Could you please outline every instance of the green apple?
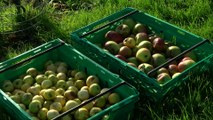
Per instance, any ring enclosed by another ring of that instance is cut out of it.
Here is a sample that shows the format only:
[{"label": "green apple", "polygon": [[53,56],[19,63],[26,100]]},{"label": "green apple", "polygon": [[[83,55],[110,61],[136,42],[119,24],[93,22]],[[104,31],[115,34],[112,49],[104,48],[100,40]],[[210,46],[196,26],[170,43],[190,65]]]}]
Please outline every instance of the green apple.
[{"label": "green apple", "polygon": [[34,78],[30,75],[26,75],[23,79],[24,84],[25,83],[28,83],[29,85],[33,85],[34,81]]},{"label": "green apple", "polygon": [[13,95],[17,95],[21,97],[22,97],[25,92],[19,89],[15,89],[12,93]]},{"label": "green apple", "polygon": [[141,41],[136,47],[139,49],[142,48],[146,48],[150,50],[151,52],[152,50],[152,43],[150,41],[144,40],[145,41]]},{"label": "green apple", "polygon": [[53,82],[51,83],[54,85],[57,83],[58,79],[58,77],[56,75],[52,74],[50,75],[49,75],[47,79]]},{"label": "green apple", "polygon": [[11,95],[10,98],[17,103],[20,103],[21,101],[21,97],[17,95]]},{"label": "green apple", "polygon": [[23,83],[22,79],[17,79],[13,81],[13,84],[14,88],[21,89],[21,87],[23,84]]},{"label": "green apple", "polygon": [[74,86],[78,88],[79,91],[83,86],[87,85],[86,84],[84,80],[76,80],[76,83],[75,81]]},{"label": "green apple", "polygon": [[98,85],[100,84],[94,83],[90,85],[89,88],[89,93],[91,96],[95,96],[100,93],[101,89],[102,88]]},{"label": "green apple", "polygon": [[40,109],[37,116],[38,116],[38,118],[42,120],[46,120],[47,119],[47,115],[48,109],[43,107],[43,108]]},{"label": "green apple", "polygon": [[61,95],[57,95],[55,99],[54,98],[54,102],[60,102],[62,106],[64,106],[66,102],[66,98],[65,97]]},{"label": "green apple", "polygon": [[54,118],[59,115],[59,112],[58,111],[54,109],[50,109],[47,113],[47,116],[48,120],[50,120]]},{"label": "green apple", "polygon": [[99,83],[99,78],[95,75],[91,75],[87,77],[86,81],[86,85],[89,86],[94,83]]},{"label": "green apple", "polygon": [[166,51],[166,55],[169,57],[171,57],[171,58],[176,56],[180,54],[181,53],[181,49],[177,46],[169,46]]},{"label": "green apple", "polygon": [[[108,88],[102,88],[100,92],[101,93],[105,92],[110,89]],[[110,92],[106,93],[105,95],[102,95],[106,98],[104,99],[108,99],[108,97],[110,94]]]},{"label": "green apple", "polygon": [[26,106],[24,104],[20,103],[19,104],[20,108],[24,110],[26,110]]},{"label": "green apple", "polygon": [[80,108],[75,112],[74,116],[75,120],[85,120],[89,118],[89,111],[85,108]]},{"label": "green apple", "polygon": [[54,102],[51,100],[46,100],[45,102],[44,100],[43,107],[48,109],[49,111],[50,105]]},{"label": "green apple", "polygon": [[52,74],[56,75],[56,73],[54,71],[48,70],[46,71],[45,71],[44,75],[47,76],[51,75]]},{"label": "green apple", "polygon": [[144,62],[148,62],[149,61],[151,57],[151,53],[149,49],[145,48],[141,48],[137,51],[136,56],[136,57],[139,61]]},{"label": "green apple", "polygon": [[108,101],[110,104],[114,104],[119,102],[121,100],[120,96],[116,93],[111,93],[108,97]]},{"label": "green apple", "polygon": [[27,89],[31,87],[31,85],[27,83],[25,83],[21,86],[21,90],[26,91],[27,91]]},{"label": "green apple", "polygon": [[56,96],[55,94],[55,90],[51,89],[46,89],[43,94],[43,96],[45,99],[46,100],[54,100]]},{"label": "green apple", "polygon": [[104,96],[100,96],[102,97],[97,98],[94,103],[94,106],[102,108],[106,105],[106,101],[107,102],[105,97]]},{"label": "green apple", "polygon": [[164,55],[159,53],[156,53],[152,55],[152,62],[155,67],[159,66],[167,61],[166,60],[166,59]]},{"label": "green apple", "polygon": [[71,90],[75,92],[77,95],[78,91],[78,88],[74,86],[70,86],[70,88],[69,86],[67,90]]},{"label": "green apple", "polygon": [[77,95],[78,97],[81,101],[86,100],[89,98],[89,92],[86,90],[81,90],[79,91],[78,91]]},{"label": "green apple", "polygon": [[13,83],[9,80],[5,80],[3,81],[2,90],[5,92],[12,92],[14,89]]},{"label": "green apple", "polygon": [[66,80],[67,78],[66,74],[64,73],[58,73],[56,77],[60,80]]},{"label": "green apple", "polygon": [[68,87],[65,80],[58,80],[55,86],[57,88],[63,88],[65,91]]},{"label": "green apple", "polygon": [[[89,111],[93,106],[93,102],[91,102],[87,103],[87,104],[82,107],[85,108]],[[86,100],[82,102],[83,104]]]},{"label": "green apple", "polygon": [[67,73],[68,70],[66,69],[68,68],[62,65],[59,65],[57,68],[57,73]]},{"label": "green apple", "polygon": [[21,98],[21,102],[25,105],[27,105],[25,106],[29,105],[32,100],[33,96],[31,93],[24,93]]},{"label": "green apple", "polygon": [[43,81],[42,81],[41,85],[42,89],[46,89],[52,87],[53,85],[52,81],[48,79]]},{"label": "green apple", "polygon": [[146,34],[147,30],[146,26],[140,23],[139,23],[135,24],[135,25],[132,32],[135,34],[142,32],[145,32]]},{"label": "green apple", "polygon": [[115,29],[115,31],[121,35],[123,36],[121,37],[125,37],[124,38],[129,36],[131,31],[129,27],[127,27],[129,26],[125,24],[122,24],[118,25]]},{"label": "green apple", "polygon": [[44,99],[42,95],[36,95],[34,96],[33,96],[32,100],[38,100],[42,103],[40,104],[44,104]]},{"label": "green apple", "polygon": [[110,52],[110,53],[114,55],[117,54],[120,48],[119,44],[118,44],[114,41],[110,41],[112,40],[108,41],[104,44],[104,48]]},{"label": "green apple", "polygon": [[66,82],[67,86],[70,87],[68,86],[73,86],[74,85],[74,81],[69,80],[67,81]]},{"label": "green apple", "polygon": [[75,70],[71,70],[71,76],[74,77],[77,72],[80,72],[78,70],[74,69]]},{"label": "green apple", "polygon": [[72,120],[73,119],[71,115],[70,116],[69,114],[64,116],[60,119],[63,120]]},{"label": "green apple", "polygon": [[42,82],[43,81],[47,79],[47,78],[44,74],[40,74],[35,77],[36,83],[41,84]]},{"label": "green apple", "polygon": [[62,88],[57,88],[55,91],[56,95],[64,95],[65,90]]},{"label": "green apple", "polygon": [[85,90],[89,91],[89,87],[88,86],[84,86],[79,90]]},{"label": "green apple", "polygon": [[57,67],[53,64],[51,64],[46,67],[46,71],[53,71],[55,74],[57,70]]},{"label": "green apple", "polygon": [[126,60],[129,62],[134,63],[137,67],[139,63],[136,57],[130,57]]},{"label": "green apple", "polygon": [[76,98],[77,97],[77,93],[73,90],[68,90],[70,89],[66,90],[64,93],[64,97],[67,99],[65,100],[72,100]]},{"label": "green apple", "polygon": [[139,65],[138,68],[139,70],[145,73],[147,73],[154,69],[154,68],[151,64],[145,63],[143,63]]},{"label": "green apple", "polygon": [[59,113],[62,109],[62,106],[60,102],[54,102],[50,105],[50,109],[54,109],[58,111]]},{"label": "green apple", "polygon": [[169,75],[169,73],[168,69],[167,69],[163,67],[161,68],[158,70],[157,69],[157,73],[158,75],[162,73],[168,73]]},{"label": "green apple", "polygon": [[143,41],[146,40],[147,41],[148,40],[148,36],[147,33],[143,32],[139,32],[141,33],[137,33],[135,37],[136,41],[136,44],[138,44]]},{"label": "green apple", "polygon": [[38,95],[39,94],[41,90],[41,86],[39,85],[34,85],[36,86],[30,86],[32,87],[28,88],[30,91],[28,91],[34,95]]},{"label": "green apple", "polygon": [[123,20],[123,24],[126,24],[130,29],[132,31],[136,23],[132,18],[127,18]]},{"label": "green apple", "polygon": [[180,75],[182,73],[179,72],[177,72],[172,75],[172,79],[173,79]]},{"label": "green apple", "polygon": [[34,100],[30,102],[29,107],[30,112],[34,113],[38,113],[39,111],[42,107],[42,105],[40,101],[38,100]]},{"label": "green apple", "polygon": [[35,76],[39,73],[38,72],[36,68],[29,68],[26,72],[26,74],[33,76],[31,77],[37,77]]},{"label": "green apple", "polygon": [[73,100],[80,104],[83,102],[78,98],[76,98]]},{"label": "green apple", "polygon": [[82,71],[78,71],[75,75],[74,78],[77,80],[85,80],[87,77],[86,73]]},{"label": "green apple", "polygon": [[123,45],[124,45],[130,48],[134,48],[136,46],[136,42],[134,38],[130,37],[128,37],[123,40]]},{"label": "green apple", "polygon": [[102,111],[102,109],[98,107],[92,107],[92,109],[90,111],[90,116],[94,116],[96,114]]},{"label": "green apple", "polygon": [[63,109],[64,109],[64,112],[78,105],[79,105],[79,103],[73,100],[68,100],[65,105]]}]

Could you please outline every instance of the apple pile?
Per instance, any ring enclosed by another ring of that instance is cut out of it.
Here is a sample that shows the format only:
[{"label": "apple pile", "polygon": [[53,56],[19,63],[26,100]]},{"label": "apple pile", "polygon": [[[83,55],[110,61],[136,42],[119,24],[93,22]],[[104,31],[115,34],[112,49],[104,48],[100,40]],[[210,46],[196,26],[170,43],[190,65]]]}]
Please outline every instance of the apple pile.
[{"label": "apple pile", "polygon": [[[114,30],[107,31],[105,35],[106,41],[103,45],[102,48],[106,51],[112,54],[116,57],[124,61],[128,64],[134,67],[135,67],[146,74],[150,71],[156,67],[157,67],[164,63],[168,60],[176,56],[182,52],[180,51],[182,51],[180,47],[176,45],[166,41],[161,37],[156,34],[154,34],[154,31],[150,32],[149,28],[141,23],[139,23],[130,18],[128,18],[123,20],[121,24],[117,26]],[[160,68],[152,77],[156,78],[156,79],[160,85],[176,77],[182,72],[194,64],[196,60],[196,56],[194,52],[189,52],[180,59],[177,60],[172,62],[171,64],[166,67]]]},{"label": "apple pile", "polygon": [[[48,61],[45,65],[45,71],[41,72],[36,69],[32,67],[27,70],[26,74],[22,75],[18,78],[12,81],[8,80],[3,81],[2,90],[23,109],[32,116],[33,120],[47,120],[51,119],[64,112],[82,103],[90,98],[95,96],[100,93],[109,89],[107,88],[101,88],[100,83],[100,79],[95,75],[87,75],[85,72],[73,69],[68,69],[67,63],[61,62],[57,62],[53,63],[52,61]],[[84,120],[92,116],[106,108],[114,104],[118,103],[121,99],[119,95],[115,92],[111,92],[104,95],[89,103],[75,111],[63,117],[62,120]]]}]

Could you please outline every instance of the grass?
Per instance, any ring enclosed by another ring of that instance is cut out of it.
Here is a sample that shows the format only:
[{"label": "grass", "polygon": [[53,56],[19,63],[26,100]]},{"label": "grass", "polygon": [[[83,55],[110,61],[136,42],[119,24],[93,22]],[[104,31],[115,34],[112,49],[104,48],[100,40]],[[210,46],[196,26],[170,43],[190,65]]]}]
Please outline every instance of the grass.
[{"label": "grass", "polygon": [[[9,45],[2,47],[5,53],[2,58],[0,56],[0,62],[5,60],[13,57],[38,45],[59,37],[63,39],[64,41],[69,42],[69,36],[70,32],[71,32],[111,14],[116,12],[127,7],[132,7],[148,13],[193,33],[208,39],[213,39],[213,2],[210,0],[172,0],[168,1],[164,0],[159,1],[143,0],[100,0],[102,4],[96,5],[92,9],[88,10],[81,9],[77,11],[72,10],[65,12],[60,12],[49,8],[41,19],[41,22],[36,28],[35,34],[31,40],[27,40],[23,43],[24,42],[20,42],[14,47]],[[148,100],[142,100],[137,106],[134,112],[134,119],[137,120],[142,119],[149,120],[151,119],[162,120],[166,119],[171,120],[189,120],[209,120],[213,119],[213,83],[212,70],[197,76],[195,76],[186,83],[182,85],[182,87],[178,88],[173,92],[165,97],[161,102],[155,103]]]}]

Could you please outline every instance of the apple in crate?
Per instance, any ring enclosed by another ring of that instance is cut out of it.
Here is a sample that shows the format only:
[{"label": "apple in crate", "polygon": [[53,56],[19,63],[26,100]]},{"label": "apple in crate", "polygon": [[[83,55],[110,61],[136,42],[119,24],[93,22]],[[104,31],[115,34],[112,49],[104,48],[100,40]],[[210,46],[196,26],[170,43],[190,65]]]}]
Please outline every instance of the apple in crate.
[{"label": "apple in crate", "polygon": [[148,36],[147,33],[143,32],[139,32],[141,33],[137,33],[135,37],[136,41],[136,44],[139,44],[141,41],[148,40]]},{"label": "apple in crate", "polygon": [[166,62],[166,59],[164,55],[160,53],[156,53],[152,55],[152,62],[155,67],[156,67]]},{"label": "apple in crate", "polygon": [[158,83],[162,84],[167,82],[167,81],[171,80],[171,76],[167,73],[162,73],[158,75],[157,78]]},{"label": "apple in crate", "polygon": [[187,59],[186,57],[184,58],[183,59],[178,65],[178,69],[181,73],[182,72],[190,67],[195,64],[195,61],[191,59],[190,60],[187,56]]},{"label": "apple in crate", "polygon": [[148,62],[149,61],[151,57],[151,53],[150,50],[149,50],[146,48],[141,48],[137,51],[136,56],[136,57],[139,61],[144,62]]},{"label": "apple in crate", "polygon": [[163,39],[159,37],[158,37],[154,39],[153,42],[153,47],[155,51],[160,52],[164,51],[165,49],[165,43]]},{"label": "apple in crate", "polygon": [[118,32],[114,31],[108,31],[105,35],[105,37],[107,40],[114,41],[114,42],[119,43],[123,41],[123,39],[122,37]]},{"label": "apple in crate", "polygon": [[110,52],[110,53],[115,55],[116,54],[117,54],[120,48],[119,44],[115,43],[117,42],[111,41],[107,41],[104,46],[104,48]]},{"label": "apple in crate", "polygon": [[127,26],[129,25],[124,24],[120,24],[122,25],[117,26],[115,30],[115,31],[121,35],[123,38],[124,36],[124,38],[129,36],[131,31],[129,27]]}]

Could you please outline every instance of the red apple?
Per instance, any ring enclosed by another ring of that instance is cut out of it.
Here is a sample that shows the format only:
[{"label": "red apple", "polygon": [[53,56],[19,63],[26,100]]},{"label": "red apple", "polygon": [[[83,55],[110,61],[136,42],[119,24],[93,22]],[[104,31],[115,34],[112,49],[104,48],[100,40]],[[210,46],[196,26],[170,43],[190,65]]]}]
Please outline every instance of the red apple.
[{"label": "red apple", "polygon": [[123,56],[118,54],[114,56],[116,57],[126,62],[127,62],[127,59]]},{"label": "red apple", "polygon": [[157,52],[161,52],[164,51],[165,47],[165,43],[164,40],[159,37],[158,37],[154,39],[153,42],[153,47]]},{"label": "red apple", "polygon": [[105,35],[105,37],[107,40],[111,40],[116,42],[119,43],[123,41],[123,39],[121,35],[115,31],[108,31]]},{"label": "red apple", "polygon": [[174,75],[172,74],[179,72],[178,67],[176,64],[170,64],[168,67],[168,72],[169,70],[170,74]]},{"label": "red apple", "polygon": [[169,74],[167,73],[162,73],[158,75],[157,78],[158,83],[162,84],[167,82],[167,81],[171,80],[171,78]]},{"label": "red apple", "polygon": [[118,54],[123,56],[126,57],[130,57],[132,53],[132,51],[129,47],[125,46],[122,46],[119,50]]},{"label": "red apple", "polygon": [[188,59],[186,60],[185,60],[179,63],[178,65],[178,69],[181,73],[182,72],[190,67],[195,64],[195,61],[193,60]]}]

